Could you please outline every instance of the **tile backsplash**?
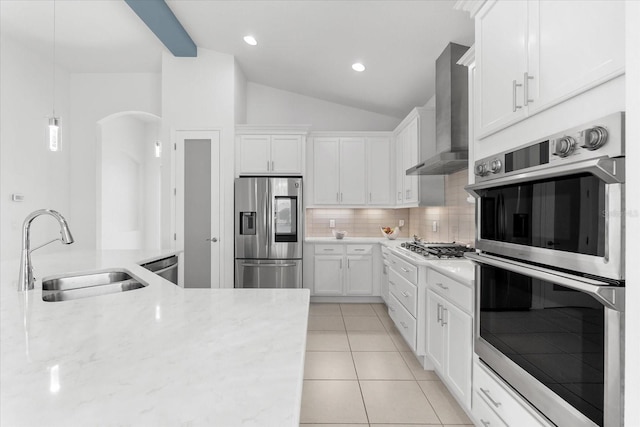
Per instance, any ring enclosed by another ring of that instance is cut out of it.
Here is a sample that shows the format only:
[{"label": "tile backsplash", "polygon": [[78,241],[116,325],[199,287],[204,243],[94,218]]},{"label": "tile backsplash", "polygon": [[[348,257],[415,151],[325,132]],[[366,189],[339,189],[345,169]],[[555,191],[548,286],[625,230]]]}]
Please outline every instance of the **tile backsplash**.
[{"label": "tile backsplash", "polygon": [[474,204],[467,201],[468,195],[463,188],[467,183],[467,169],[445,177],[445,206],[395,209],[306,209],[306,237],[332,237],[332,230],[329,226],[330,220],[335,220],[335,230],[347,230],[348,236],[357,237],[382,237],[379,226],[397,226],[400,220],[405,220],[405,225],[401,228],[399,237],[409,237],[415,234],[427,241],[434,241],[468,243],[473,244],[475,236],[475,217]]}]

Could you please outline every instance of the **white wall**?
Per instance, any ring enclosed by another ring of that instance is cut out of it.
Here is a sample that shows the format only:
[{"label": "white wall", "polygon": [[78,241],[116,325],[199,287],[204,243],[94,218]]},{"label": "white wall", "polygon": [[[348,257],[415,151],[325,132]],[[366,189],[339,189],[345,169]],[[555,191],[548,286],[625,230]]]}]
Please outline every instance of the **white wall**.
[{"label": "white wall", "polygon": [[[31,211],[45,208],[57,210],[70,221],[71,232],[75,237],[77,229],[70,217],[69,188],[70,145],[69,74],[61,68],[56,68],[56,113],[61,119],[62,151],[54,153],[47,150],[45,140],[46,117],[52,114],[53,104],[52,83],[53,73],[51,60],[33,54],[3,34],[0,38],[0,156],[0,260],[12,259],[20,257],[22,222]],[[32,242],[36,245],[60,236],[57,221],[50,217],[35,219],[32,228]],[[65,246],[55,243],[37,252],[64,250]],[[24,194],[25,201],[20,203],[10,201],[13,193]]]},{"label": "white wall", "polygon": [[70,93],[72,127],[71,132],[71,179],[70,183],[71,205],[71,225],[78,248],[95,249],[97,244],[97,227],[96,222],[97,214],[97,170],[96,165],[97,151],[97,122],[112,114],[128,111],[137,111],[160,115],[160,103],[161,95],[160,75],[149,73],[121,73],[105,74],[97,73],[95,74],[72,74]]},{"label": "white wall", "polygon": [[[198,58],[177,58],[167,53],[162,54],[162,95],[163,139],[174,142],[176,130],[194,130],[217,129],[221,130],[220,157],[221,207],[221,224],[233,224],[233,199],[235,112],[235,96],[234,92],[235,62],[233,56],[198,48]],[[234,243],[234,228],[222,226],[219,240],[221,257],[221,287],[233,287]],[[169,194],[163,194],[163,212],[172,212],[170,191],[171,173],[169,168],[163,168],[163,187]],[[176,225],[163,219],[163,229],[172,229]],[[171,154],[164,152],[163,164],[166,158]],[[170,244],[170,239],[162,243]]]},{"label": "white wall", "polygon": [[354,108],[254,83],[250,82],[247,85],[247,124],[272,124],[295,125],[310,124],[313,131],[391,131],[400,123],[401,119]]},{"label": "white wall", "polygon": [[234,101],[235,111],[235,124],[245,124],[247,120],[247,81],[243,71],[236,60],[234,71],[235,71],[234,80],[234,91],[235,97]]},{"label": "white wall", "polygon": [[100,122],[100,165],[98,207],[98,249],[159,249],[160,243],[160,159],[155,157],[155,142],[159,136],[159,119],[145,116],[140,113],[124,113],[106,119]]},{"label": "white wall", "polygon": [[640,268],[638,264],[640,257],[640,248],[637,243],[637,238],[640,233],[640,171],[637,166],[640,162],[640,100],[639,96],[640,92],[640,1],[630,0],[626,2],[626,92],[627,96],[626,103],[626,155],[627,159],[626,180],[627,225],[626,240],[626,267],[627,271],[626,300],[626,343],[625,367],[626,371],[625,394],[625,426],[631,426],[640,424],[640,366],[637,362],[640,358]]}]

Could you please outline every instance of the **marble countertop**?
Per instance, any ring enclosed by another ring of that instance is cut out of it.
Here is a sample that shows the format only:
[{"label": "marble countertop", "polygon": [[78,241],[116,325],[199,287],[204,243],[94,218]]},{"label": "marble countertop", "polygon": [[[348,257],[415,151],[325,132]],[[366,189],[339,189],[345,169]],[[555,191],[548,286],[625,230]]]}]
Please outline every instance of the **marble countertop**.
[{"label": "marble countertop", "polygon": [[18,260],[2,262],[0,298],[1,310],[0,327],[0,424],[10,426],[155,425],[223,426],[298,426],[302,390],[309,295],[308,289],[183,289],[140,267],[137,263],[172,254],[166,251],[116,251],[94,252],[65,251],[47,255],[32,254],[37,278],[74,272],[84,272],[98,269],[123,268],[148,283],[148,287],[122,293],[61,302],[44,302],[41,298],[41,280],[36,281],[36,290],[17,292]]}]

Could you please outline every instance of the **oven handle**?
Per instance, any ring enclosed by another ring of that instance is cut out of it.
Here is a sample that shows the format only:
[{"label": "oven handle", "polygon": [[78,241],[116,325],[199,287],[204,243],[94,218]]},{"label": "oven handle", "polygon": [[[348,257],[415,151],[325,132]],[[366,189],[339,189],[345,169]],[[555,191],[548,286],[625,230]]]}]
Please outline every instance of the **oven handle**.
[{"label": "oven handle", "polygon": [[582,173],[590,173],[597,177],[607,184],[625,183],[625,157],[617,158],[602,157],[569,164],[563,164],[550,168],[546,165],[536,170],[503,177],[466,186],[464,189],[471,193],[474,197],[479,198],[478,190],[526,182]]},{"label": "oven handle", "polygon": [[507,260],[500,257],[484,254],[466,252],[465,257],[478,264],[485,264],[511,271],[544,281],[555,283],[590,295],[607,307],[616,311],[625,312],[624,301],[624,287],[619,287],[607,284],[603,282],[588,278],[576,276],[538,266],[535,266],[512,260]]}]

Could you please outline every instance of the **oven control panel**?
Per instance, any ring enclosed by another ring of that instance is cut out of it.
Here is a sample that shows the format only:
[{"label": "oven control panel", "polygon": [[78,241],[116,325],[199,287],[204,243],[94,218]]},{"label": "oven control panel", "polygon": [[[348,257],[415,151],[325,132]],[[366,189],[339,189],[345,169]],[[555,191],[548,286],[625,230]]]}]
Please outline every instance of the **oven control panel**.
[{"label": "oven control panel", "polygon": [[619,112],[600,119],[542,138],[509,151],[504,152],[476,161],[474,167],[477,182],[480,182],[514,174],[518,174],[549,167],[601,157],[624,157],[624,112]]}]

